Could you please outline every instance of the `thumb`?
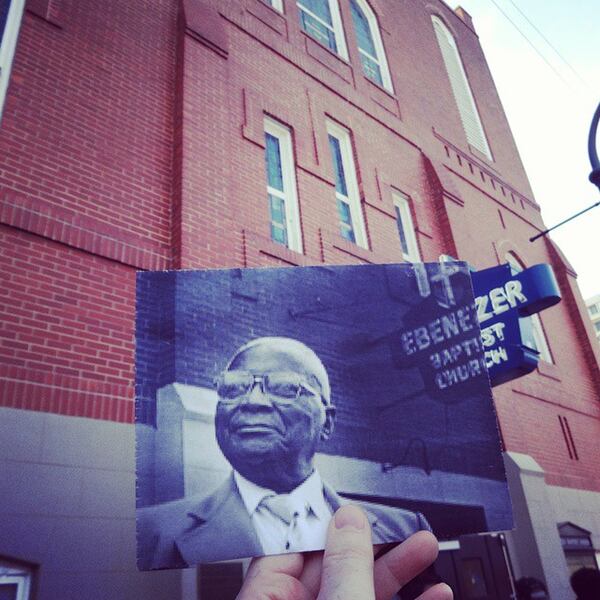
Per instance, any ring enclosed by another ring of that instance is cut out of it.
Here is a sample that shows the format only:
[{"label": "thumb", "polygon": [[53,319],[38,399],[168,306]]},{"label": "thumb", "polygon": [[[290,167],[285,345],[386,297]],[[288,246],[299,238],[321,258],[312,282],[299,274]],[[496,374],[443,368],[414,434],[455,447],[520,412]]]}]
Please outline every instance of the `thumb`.
[{"label": "thumb", "polygon": [[365,514],[358,506],[346,505],[338,510],[331,521],[329,527],[323,560],[320,591],[317,600],[375,600],[373,577],[373,554],[370,525]]}]

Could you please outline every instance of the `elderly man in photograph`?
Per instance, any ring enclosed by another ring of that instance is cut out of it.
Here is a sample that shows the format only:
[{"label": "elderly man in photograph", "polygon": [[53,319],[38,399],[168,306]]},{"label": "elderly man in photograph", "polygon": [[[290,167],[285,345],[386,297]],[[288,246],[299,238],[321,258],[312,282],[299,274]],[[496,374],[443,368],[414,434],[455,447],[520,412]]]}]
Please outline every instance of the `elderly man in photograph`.
[{"label": "elderly man in photograph", "polygon": [[[138,510],[139,567],[144,568],[183,567],[197,563],[253,556],[323,549],[328,524],[333,513],[346,502],[321,477],[314,465],[314,457],[319,443],[330,438],[333,429],[335,408],[332,404],[328,374],[318,356],[304,344],[291,338],[266,337],[256,339],[239,348],[216,381],[218,397],[215,425],[218,445],[234,471],[217,490],[204,497],[192,497]],[[402,541],[417,531],[431,529],[422,514],[366,502],[360,502],[371,523],[374,543]]]}]

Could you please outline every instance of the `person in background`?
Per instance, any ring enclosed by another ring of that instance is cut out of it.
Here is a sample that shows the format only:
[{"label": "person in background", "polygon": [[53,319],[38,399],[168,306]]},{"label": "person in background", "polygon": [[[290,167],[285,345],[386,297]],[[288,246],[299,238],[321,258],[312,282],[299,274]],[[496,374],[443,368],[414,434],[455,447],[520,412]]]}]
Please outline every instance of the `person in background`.
[{"label": "person in background", "polygon": [[600,571],[592,568],[581,568],[573,573],[570,579],[571,586],[577,597],[577,600],[600,600]]},{"label": "person in background", "polygon": [[546,587],[542,582],[535,578],[531,577],[524,577],[515,582],[515,587],[517,595],[517,600],[548,600],[549,598]]}]

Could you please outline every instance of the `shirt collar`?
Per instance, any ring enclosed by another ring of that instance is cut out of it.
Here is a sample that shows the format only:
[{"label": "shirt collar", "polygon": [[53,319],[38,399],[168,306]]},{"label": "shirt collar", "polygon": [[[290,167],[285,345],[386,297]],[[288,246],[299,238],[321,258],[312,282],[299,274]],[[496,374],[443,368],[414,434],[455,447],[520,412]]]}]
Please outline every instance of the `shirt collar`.
[{"label": "shirt collar", "polygon": [[[290,500],[299,507],[305,506],[309,506],[316,516],[320,519],[327,519],[332,515],[324,496],[323,483],[318,471],[314,470],[312,474],[300,485],[290,492]],[[267,496],[275,494],[273,490],[259,486],[244,477],[236,471],[234,471],[234,478],[245,506],[250,516],[252,515],[262,500]]]}]

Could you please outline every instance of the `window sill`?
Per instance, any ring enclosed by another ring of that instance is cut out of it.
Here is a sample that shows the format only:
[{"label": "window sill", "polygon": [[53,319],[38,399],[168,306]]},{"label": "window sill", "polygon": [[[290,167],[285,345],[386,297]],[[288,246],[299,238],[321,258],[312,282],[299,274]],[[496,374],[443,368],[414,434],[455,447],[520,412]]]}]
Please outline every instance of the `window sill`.
[{"label": "window sill", "polygon": [[297,251],[291,249],[284,245],[264,237],[259,249],[260,253],[276,258],[292,265],[300,266],[306,263],[306,259],[305,255]]},{"label": "window sill", "polygon": [[549,363],[545,361],[540,359],[537,366],[537,372],[541,375],[556,381],[561,381],[560,372],[559,368],[555,364]]},{"label": "window sill", "polygon": [[307,43],[310,42],[315,44],[319,48],[327,52],[327,54],[344,65],[349,67],[351,66],[349,60],[340,54],[334,51],[330,48],[312,36],[302,29],[301,28],[301,33],[304,37]]},{"label": "window sill", "polygon": [[254,3],[256,5],[261,5],[266,8],[280,17],[283,17],[283,10],[281,10],[264,1],[265,0],[255,0]]},{"label": "window sill", "polygon": [[370,263],[374,262],[374,257],[372,252],[369,248],[365,248],[359,245],[349,241],[344,238],[339,234],[338,235],[330,233],[328,237],[331,244],[334,248],[361,260]]},{"label": "window sill", "polygon": [[363,73],[363,77],[376,91],[384,93],[387,97],[395,101],[397,99],[395,92],[391,91],[367,76]]},{"label": "window sill", "polygon": [[318,62],[321,66],[326,68],[333,73],[337,75],[346,82],[352,84],[353,82],[353,69],[349,61],[303,31],[301,31],[304,38],[304,44],[306,52],[310,57]]},{"label": "window sill", "polygon": [[252,4],[247,7],[247,12],[261,23],[278,34],[284,36],[286,35],[286,19],[283,13],[278,9],[266,3],[262,0],[254,0]]},{"label": "window sill", "polygon": [[245,241],[246,266],[255,266],[264,265],[264,257],[272,258],[291,266],[308,266],[321,263],[320,261],[310,258],[304,254],[291,249],[270,239],[245,228],[243,232]]},{"label": "window sill", "polygon": [[403,261],[399,243],[398,245],[397,256],[393,256],[388,249],[382,252],[364,248],[346,240],[336,231],[326,230],[321,229],[321,234],[323,257],[323,262],[331,264],[346,264],[359,262],[365,264],[394,264],[403,263]]},{"label": "window sill", "polygon": [[388,90],[369,78],[363,73],[363,78],[365,82],[365,90],[368,94],[371,100],[373,101],[387,112],[397,118],[401,118],[398,100],[394,93]]}]

